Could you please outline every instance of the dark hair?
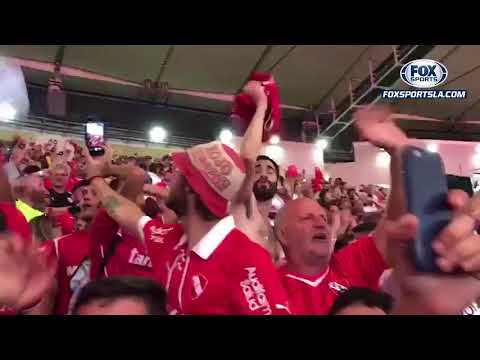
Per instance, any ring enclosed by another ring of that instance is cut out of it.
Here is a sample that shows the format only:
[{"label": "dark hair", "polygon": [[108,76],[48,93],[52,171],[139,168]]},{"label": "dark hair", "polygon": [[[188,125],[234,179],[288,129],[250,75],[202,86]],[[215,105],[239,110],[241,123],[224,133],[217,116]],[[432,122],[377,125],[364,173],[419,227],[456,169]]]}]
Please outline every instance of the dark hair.
[{"label": "dark hair", "polygon": [[374,231],[376,227],[376,224],[374,223],[365,222],[363,223],[358,225],[352,229],[352,232],[356,234],[361,233],[370,233]]},{"label": "dark hair", "polygon": [[143,301],[147,309],[149,315],[166,315],[166,294],[164,289],[158,284],[148,278],[131,276],[118,276],[116,277],[106,278],[89,283],[81,290],[73,309],[73,314],[77,314],[80,308],[93,302],[98,300],[110,303],[122,298],[136,298]]},{"label": "dark hair", "polygon": [[272,159],[269,157],[265,155],[261,155],[257,157],[256,161],[266,160],[267,161],[271,162],[274,167],[276,174],[277,178],[281,177],[280,176],[279,167],[277,163]]},{"label": "dark hair", "polygon": [[[220,218],[211,212],[203,202],[199,195],[193,190],[186,177],[182,174],[179,181],[179,189],[183,189],[182,190],[185,197],[185,187],[187,186],[191,189],[194,196],[194,205],[196,210],[199,214],[202,219],[206,221],[211,221],[220,220]],[[181,213],[186,211],[186,209],[172,209],[177,210]],[[186,198],[184,198],[185,204],[186,207]]]},{"label": "dark hair", "polygon": [[220,220],[220,218],[214,214],[207,208],[198,195],[199,194],[195,194],[195,208],[198,212],[201,218],[206,221],[211,221]]},{"label": "dark hair", "polygon": [[90,184],[88,180],[82,180],[80,181],[74,185],[71,192],[72,194],[77,190],[82,187],[89,186]]},{"label": "dark hair", "polygon": [[388,294],[381,292],[377,292],[370,289],[366,288],[353,287],[341,294],[336,300],[332,306],[330,310],[329,315],[335,315],[343,309],[356,304],[361,304],[365,305],[369,307],[376,307],[382,310],[387,314],[391,312],[393,305],[393,298]]},{"label": "dark hair", "polygon": [[29,165],[23,170],[23,174],[26,175],[28,175],[41,171],[40,167],[33,165]]}]

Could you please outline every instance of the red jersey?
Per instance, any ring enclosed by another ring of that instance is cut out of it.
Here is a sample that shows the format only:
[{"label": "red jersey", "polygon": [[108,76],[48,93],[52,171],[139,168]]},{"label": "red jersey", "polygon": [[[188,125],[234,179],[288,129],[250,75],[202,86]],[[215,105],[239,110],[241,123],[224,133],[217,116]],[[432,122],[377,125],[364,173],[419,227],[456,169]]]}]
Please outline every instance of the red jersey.
[{"label": "red jersey", "polygon": [[189,249],[182,225],[165,225],[157,220],[153,220],[145,216],[140,220],[139,228],[143,233],[148,252],[152,260],[155,277],[165,288],[167,293],[167,311],[171,314],[264,315],[290,313],[286,294],[279,280],[269,253],[259,245],[253,242],[244,234],[235,228],[233,217],[229,216],[219,221],[193,248]]},{"label": "red jersey", "polygon": [[69,235],[58,238],[53,241],[55,246],[56,253],[58,258],[57,277],[58,288],[56,297],[55,314],[64,315],[68,313],[73,295],[84,285],[89,281],[90,262],[89,257],[90,236],[88,232],[84,230],[75,232]]},{"label": "red jersey", "polygon": [[324,273],[314,276],[307,276],[287,271],[286,266],[279,267],[279,271],[283,285],[288,294],[292,312],[296,314],[307,315],[325,315],[329,313],[331,307],[339,294],[351,287],[364,287],[377,290],[380,277],[387,267],[371,236],[365,236],[344,248],[332,256],[329,266]]},{"label": "red jersey", "polygon": [[[146,252],[145,248],[140,240],[129,234],[124,231],[119,232],[118,224],[110,218],[104,209],[100,209],[91,227],[91,244],[90,252],[92,263],[91,271],[90,275],[92,280],[104,277],[131,275],[134,276],[143,276],[153,278],[153,274],[152,263]],[[108,257],[106,266],[101,270],[105,257]]]}]

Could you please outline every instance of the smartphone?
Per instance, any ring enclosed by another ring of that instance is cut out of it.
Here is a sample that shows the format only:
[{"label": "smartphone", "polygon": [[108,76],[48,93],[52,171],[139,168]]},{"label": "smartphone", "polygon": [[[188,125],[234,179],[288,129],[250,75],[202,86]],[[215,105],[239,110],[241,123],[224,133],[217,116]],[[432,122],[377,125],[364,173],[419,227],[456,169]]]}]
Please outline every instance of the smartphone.
[{"label": "smartphone", "polygon": [[88,122],[86,125],[85,141],[90,154],[93,157],[98,156],[102,156],[104,153],[105,140],[104,135],[104,124],[100,122]]},{"label": "smartphone", "polygon": [[416,147],[408,147],[402,155],[403,169],[403,177],[408,211],[417,217],[419,221],[419,227],[412,246],[412,256],[417,270],[422,272],[437,273],[442,272],[435,263],[436,255],[432,248],[432,244],[441,231],[451,221],[452,213],[447,200],[448,193],[447,178],[445,172],[443,163],[439,155]]}]

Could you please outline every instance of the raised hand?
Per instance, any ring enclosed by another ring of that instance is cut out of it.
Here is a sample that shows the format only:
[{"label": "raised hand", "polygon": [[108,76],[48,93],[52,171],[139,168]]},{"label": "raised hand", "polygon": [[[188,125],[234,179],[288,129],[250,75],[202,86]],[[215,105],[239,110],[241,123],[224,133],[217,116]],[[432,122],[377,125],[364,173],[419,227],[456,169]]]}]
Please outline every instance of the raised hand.
[{"label": "raised hand", "polygon": [[111,148],[107,145],[108,146],[104,146],[104,155],[100,156],[92,157],[88,151],[84,151],[84,154],[86,162],[86,166],[87,178],[91,178],[95,176],[99,176],[104,177],[110,175],[110,171],[112,162],[112,156],[113,152]]},{"label": "raised hand", "polygon": [[[394,278],[400,287],[401,296],[399,313],[457,314],[465,307],[480,296],[480,280],[477,280],[480,269],[480,237],[474,233],[476,222],[480,217],[480,198],[469,199],[464,192],[455,190],[450,192],[448,200],[454,212],[452,220],[439,235],[433,244],[433,249],[438,255],[437,264],[445,274],[435,274],[417,273],[411,262],[410,243],[415,236],[418,228],[418,219],[411,214],[404,215],[395,221],[385,221],[385,233],[387,241],[388,251],[394,263]],[[463,273],[456,272],[459,268]]]},{"label": "raised hand", "polygon": [[392,112],[387,106],[375,105],[357,111],[354,115],[354,123],[361,137],[362,138],[379,147],[381,147],[389,151],[408,145],[409,139],[400,127],[397,126],[391,118]]},{"label": "raised hand", "polygon": [[0,304],[8,306],[17,309],[21,309],[33,305],[40,300],[47,290],[51,287],[56,271],[56,261],[49,250],[51,248],[40,248],[32,242],[28,243],[19,238],[18,236],[10,234],[3,234],[0,238]]},{"label": "raised hand", "polygon": [[242,92],[250,96],[257,106],[261,105],[266,105],[268,101],[264,86],[259,82],[257,81],[249,81],[244,87]]}]

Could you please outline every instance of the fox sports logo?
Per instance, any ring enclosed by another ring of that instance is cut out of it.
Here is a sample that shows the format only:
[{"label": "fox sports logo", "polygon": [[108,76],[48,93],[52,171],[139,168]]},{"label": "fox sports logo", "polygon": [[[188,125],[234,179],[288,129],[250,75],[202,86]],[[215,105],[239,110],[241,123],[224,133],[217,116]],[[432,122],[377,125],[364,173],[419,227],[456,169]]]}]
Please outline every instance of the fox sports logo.
[{"label": "fox sports logo", "polygon": [[439,62],[427,59],[420,59],[409,62],[402,67],[400,72],[401,78],[408,85],[418,88],[431,88],[439,85],[446,81],[448,74],[447,68]]}]

